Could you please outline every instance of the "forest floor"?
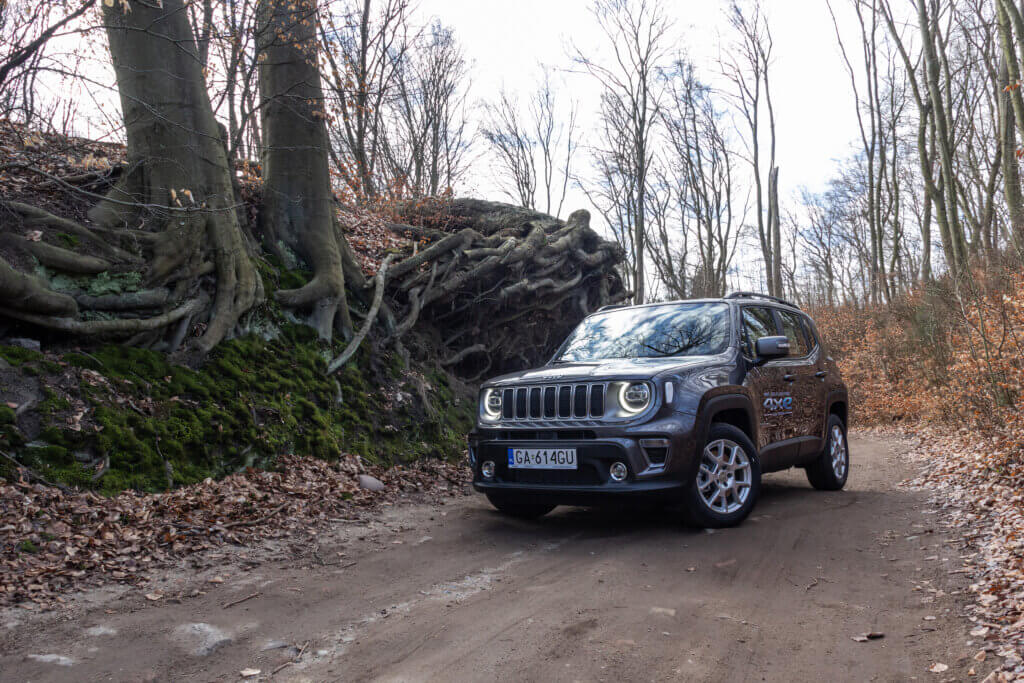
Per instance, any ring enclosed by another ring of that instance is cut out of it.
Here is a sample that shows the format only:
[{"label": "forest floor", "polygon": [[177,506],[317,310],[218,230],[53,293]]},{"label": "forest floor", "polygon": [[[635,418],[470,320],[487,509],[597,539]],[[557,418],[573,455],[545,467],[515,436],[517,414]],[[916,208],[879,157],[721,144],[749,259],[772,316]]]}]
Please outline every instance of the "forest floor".
[{"label": "forest floor", "polygon": [[193,561],[153,570],[146,586],[110,585],[69,594],[57,609],[0,609],[0,680],[29,680],[441,680],[1005,680],[994,671],[1020,662],[995,639],[999,631],[980,616],[971,554],[964,549],[953,497],[933,482],[925,484],[942,499],[938,505],[926,489],[902,483],[920,473],[908,439],[864,433],[852,437],[853,470],[846,491],[815,493],[799,471],[771,475],[751,518],[737,529],[695,532],[653,511],[595,511],[564,507],[535,523],[503,518],[476,495],[391,499],[320,527],[238,546],[227,544],[192,554]]}]

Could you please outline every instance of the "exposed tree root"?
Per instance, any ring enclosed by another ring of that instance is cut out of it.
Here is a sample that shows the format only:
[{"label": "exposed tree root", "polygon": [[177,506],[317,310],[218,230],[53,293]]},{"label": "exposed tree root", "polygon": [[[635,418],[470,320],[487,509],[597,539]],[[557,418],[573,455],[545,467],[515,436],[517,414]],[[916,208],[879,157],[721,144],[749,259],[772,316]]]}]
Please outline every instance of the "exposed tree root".
[{"label": "exposed tree root", "polygon": [[81,255],[63,248],[51,245],[41,241],[31,241],[9,233],[2,233],[0,237],[3,243],[16,249],[27,252],[37,259],[42,265],[68,273],[93,275],[111,269],[111,263],[103,259],[86,255]]},{"label": "exposed tree root", "polygon": [[41,208],[15,201],[2,201],[0,205],[25,217],[25,224],[30,226],[35,225],[46,225],[68,232],[86,240],[92,245],[114,260],[131,263],[138,262],[138,257],[111,244],[105,239],[92,230],[75,221],[57,216]]},{"label": "exposed tree root", "polygon": [[341,368],[356,352],[367,335],[375,320],[382,303],[387,275],[387,269],[394,255],[390,253],[382,263],[375,277],[376,286],[373,302],[362,329],[351,341],[342,353],[328,364],[327,374],[332,374]]},{"label": "exposed tree root", "polygon": [[39,278],[16,271],[0,258],[0,299],[7,310],[35,311],[45,316],[72,316],[78,313],[78,307],[74,299],[69,296],[53,291]]},{"label": "exposed tree root", "polygon": [[92,296],[85,294],[79,294],[74,297],[80,308],[84,310],[122,311],[157,308],[163,306],[170,299],[170,292],[165,288],[160,288],[127,293],[98,296]]},{"label": "exposed tree root", "polygon": [[405,311],[395,333],[396,340],[409,333],[419,320],[444,330],[447,355],[443,363],[468,376],[544,361],[579,319],[600,306],[628,297],[616,269],[625,257],[619,247],[600,238],[589,226],[589,213],[577,210],[564,222],[543,214],[513,206],[474,200],[455,200],[438,222],[452,226],[447,231],[390,224],[386,227],[399,234],[411,234],[430,242],[424,249],[393,266],[388,287],[395,309]]},{"label": "exposed tree root", "polygon": [[111,320],[93,320],[81,321],[74,318],[36,314],[0,306],[0,314],[51,329],[73,334],[86,336],[115,335],[119,336],[164,328],[186,316],[195,314],[207,304],[208,300],[205,295],[191,300],[163,314],[146,318],[122,318]]}]

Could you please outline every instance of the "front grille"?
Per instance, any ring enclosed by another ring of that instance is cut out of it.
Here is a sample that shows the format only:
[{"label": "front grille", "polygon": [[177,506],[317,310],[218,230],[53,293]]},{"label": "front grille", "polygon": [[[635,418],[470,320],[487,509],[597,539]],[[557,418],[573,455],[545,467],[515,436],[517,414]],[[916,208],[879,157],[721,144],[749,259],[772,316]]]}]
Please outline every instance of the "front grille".
[{"label": "front grille", "polygon": [[498,440],[513,441],[550,441],[554,440],[573,441],[592,440],[596,438],[595,432],[591,430],[503,430],[492,433],[487,431],[488,437]]},{"label": "front grille", "polygon": [[602,383],[581,383],[507,388],[502,391],[502,421],[567,421],[594,420],[602,418],[605,413],[605,399],[606,385]]}]

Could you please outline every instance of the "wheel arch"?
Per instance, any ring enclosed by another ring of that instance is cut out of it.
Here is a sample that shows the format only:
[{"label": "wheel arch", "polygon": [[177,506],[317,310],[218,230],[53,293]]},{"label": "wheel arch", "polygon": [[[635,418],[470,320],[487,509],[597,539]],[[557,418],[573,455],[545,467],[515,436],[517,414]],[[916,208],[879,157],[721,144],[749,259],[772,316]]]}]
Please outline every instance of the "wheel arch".
[{"label": "wheel arch", "polygon": [[849,404],[846,392],[838,391],[834,391],[829,394],[827,402],[827,406],[826,417],[833,414],[837,415],[847,429],[849,425]]},{"label": "wheel arch", "polygon": [[741,394],[729,394],[715,396],[707,399],[701,409],[701,431],[699,443],[703,445],[712,424],[718,423],[730,424],[746,434],[756,448],[758,443],[757,424],[754,414],[753,404],[748,396]]}]

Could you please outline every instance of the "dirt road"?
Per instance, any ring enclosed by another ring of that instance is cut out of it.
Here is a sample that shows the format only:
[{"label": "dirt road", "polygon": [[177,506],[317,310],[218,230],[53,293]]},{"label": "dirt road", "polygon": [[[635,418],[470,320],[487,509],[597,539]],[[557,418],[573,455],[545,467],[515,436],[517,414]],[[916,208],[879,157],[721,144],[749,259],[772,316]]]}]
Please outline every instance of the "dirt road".
[{"label": "dirt road", "polygon": [[[863,437],[852,439],[853,469],[846,492],[813,492],[799,471],[768,476],[759,505],[741,528],[708,533],[687,530],[653,512],[600,512],[563,508],[537,522],[503,519],[476,495],[448,505],[398,505],[374,522],[338,525],[314,544],[264,546],[208,559],[210,567],[172,572],[148,588],[99,591],[80,597],[64,616],[32,615],[12,609],[0,614],[0,679],[6,681],[83,680],[240,680],[242,669],[261,669],[251,680],[364,680],[657,681],[963,680],[973,665],[980,680],[997,665],[993,656],[981,665],[970,659],[980,644],[968,645],[968,623],[957,615],[959,560],[921,496],[894,486],[913,471],[889,442]],[[869,632],[885,633],[881,639],[855,643],[852,636]],[[927,671],[936,662],[950,666],[942,675]],[[166,597],[149,602],[145,592],[159,592]]]}]

